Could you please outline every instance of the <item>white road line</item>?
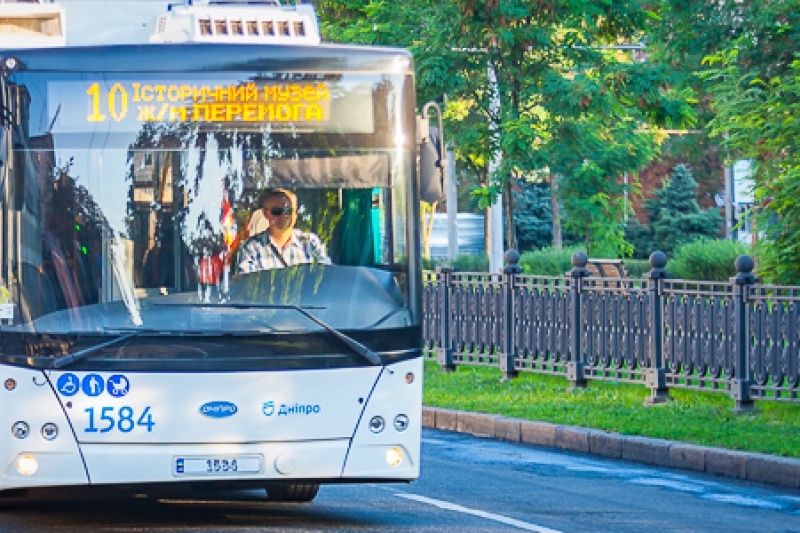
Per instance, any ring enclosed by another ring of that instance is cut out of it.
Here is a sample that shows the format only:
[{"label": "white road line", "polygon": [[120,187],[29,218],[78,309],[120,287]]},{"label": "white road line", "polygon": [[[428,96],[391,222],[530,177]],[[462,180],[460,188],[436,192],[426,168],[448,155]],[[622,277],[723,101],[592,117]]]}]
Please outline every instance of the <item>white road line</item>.
[{"label": "white road line", "polygon": [[516,527],[523,530],[541,533],[562,533],[557,530],[555,530],[496,514],[468,508],[463,506],[440,500],[433,499],[418,495],[403,493],[394,493],[398,497],[403,498],[431,505],[442,509],[454,511],[479,517]]}]

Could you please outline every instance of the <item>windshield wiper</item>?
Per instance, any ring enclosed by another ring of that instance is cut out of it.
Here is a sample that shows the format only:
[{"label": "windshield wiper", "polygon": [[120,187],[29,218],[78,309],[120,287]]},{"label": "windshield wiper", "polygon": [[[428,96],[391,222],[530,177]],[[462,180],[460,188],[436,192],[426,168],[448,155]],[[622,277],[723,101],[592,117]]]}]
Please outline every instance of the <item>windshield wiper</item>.
[{"label": "windshield wiper", "polygon": [[153,304],[156,305],[186,307],[214,307],[240,309],[281,309],[294,310],[314,322],[333,335],[347,346],[353,351],[374,365],[383,365],[382,361],[379,355],[363,344],[346,334],[338,330],[306,311],[306,309],[326,309],[325,307],[319,306],[303,306],[280,304],[217,303],[169,303],[163,302]]},{"label": "windshield wiper", "polygon": [[[120,336],[112,340],[89,347],[73,353],[55,358],[51,364],[50,369],[59,369],[84,359],[94,353],[107,347],[115,345],[133,337],[144,335],[163,336],[213,336],[226,335],[229,333],[216,330],[199,329],[185,330],[168,330],[138,327],[123,327],[110,327],[104,328],[104,332],[120,334]],[[236,333],[243,335],[261,333],[252,331],[241,331]]]},{"label": "windshield wiper", "polygon": [[52,369],[59,369],[86,358],[88,356],[97,351],[124,341],[139,334],[138,330],[121,336],[115,339],[80,350],[71,354],[65,355],[54,359],[50,367]]}]

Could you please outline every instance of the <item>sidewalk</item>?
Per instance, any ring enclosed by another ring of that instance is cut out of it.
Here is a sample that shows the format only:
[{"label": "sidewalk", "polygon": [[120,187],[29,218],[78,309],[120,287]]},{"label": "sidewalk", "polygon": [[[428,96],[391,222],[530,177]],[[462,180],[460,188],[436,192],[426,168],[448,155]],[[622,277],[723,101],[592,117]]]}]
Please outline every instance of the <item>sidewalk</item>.
[{"label": "sidewalk", "polygon": [[800,460],[769,455],[734,451],[651,438],[621,435],[604,431],[515,419],[490,414],[474,413],[428,407],[423,407],[423,427],[467,433],[475,436],[495,438],[506,441],[551,447],[574,452],[588,453],[663,467],[703,472],[793,488],[800,488]]}]

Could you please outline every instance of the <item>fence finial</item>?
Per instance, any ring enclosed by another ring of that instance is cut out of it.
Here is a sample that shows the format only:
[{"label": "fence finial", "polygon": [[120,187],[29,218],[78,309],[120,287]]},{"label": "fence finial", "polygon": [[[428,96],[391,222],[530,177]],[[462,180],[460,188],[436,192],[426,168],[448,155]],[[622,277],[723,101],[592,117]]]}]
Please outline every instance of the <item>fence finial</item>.
[{"label": "fence finial", "polygon": [[746,285],[755,284],[757,280],[755,276],[752,272],[755,266],[754,259],[748,255],[744,254],[737,257],[735,261],[735,267],[738,273],[731,281],[739,284]]},{"label": "fence finial", "polygon": [[502,273],[509,274],[521,274],[524,270],[519,266],[520,254],[514,249],[510,249],[505,252],[504,257],[505,266]]},{"label": "fence finial", "polygon": [[590,273],[586,266],[588,263],[588,257],[586,253],[581,251],[579,251],[572,254],[571,259],[571,263],[573,267],[572,271],[567,272],[567,276],[575,278],[583,278],[588,277]]},{"label": "fence finial", "polygon": [[668,261],[667,255],[662,251],[655,251],[650,255],[649,260],[651,270],[645,274],[644,278],[651,279],[663,279],[667,278],[668,274],[665,268]]}]

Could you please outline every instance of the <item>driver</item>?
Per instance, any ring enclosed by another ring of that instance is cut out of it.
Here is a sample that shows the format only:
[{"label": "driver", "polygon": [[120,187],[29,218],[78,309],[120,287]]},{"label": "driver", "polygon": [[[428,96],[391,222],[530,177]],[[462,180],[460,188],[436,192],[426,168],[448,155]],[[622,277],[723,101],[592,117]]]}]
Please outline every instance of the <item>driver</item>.
[{"label": "driver", "polygon": [[297,197],[293,192],[283,189],[270,189],[262,197],[262,211],[269,225],[267,230],[246,240],[240,248],[238,267],[239,273],[248,273],[263,270],[287,267],[300,264],[318,263],[329,264],[332,262],[327,254],[325,246],[316,234],[294,229],[298,215],[297,211],[298,205]]}]

